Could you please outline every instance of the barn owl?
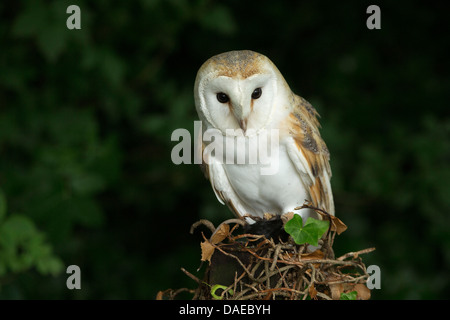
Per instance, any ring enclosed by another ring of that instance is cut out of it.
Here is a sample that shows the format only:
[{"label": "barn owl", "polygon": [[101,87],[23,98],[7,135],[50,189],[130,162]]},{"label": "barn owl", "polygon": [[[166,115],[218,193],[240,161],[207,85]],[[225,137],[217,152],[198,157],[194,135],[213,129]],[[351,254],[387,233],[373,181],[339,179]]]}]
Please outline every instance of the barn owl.
[{"label": "barn owl", "polygon": [[[329,152],[319,133],[318,113],[305,99],[293,93],[277,67],[264,55],[248,50],[226,52],[212,57],[203,64],[197,74],[194,88],[195,106],[202,124],[202,132],[212,129],[219,133],[218,138],[226,144],[240,136],[246,138],[247,145],[256,138],[271,139],[270,132],[276,132],[278,141],[270,152],[270,160],[276,162],[278,170],[271,174],[262,174],[260,168],[268,163],[228,163],[210,153],[205,153],[209,143],[203,139],[198,143],[203,154],[201,168],[205,175],[209,180],[219,202],[226,204],[239,217],[263,217],[265,213],[276,215],[292,212],[302,215],[303,221],[310,216],[321,220],[319,215],[310,209],[294,211],[308,199],[316,207],[334,215],[334,203],[330,184],[331,172],[329,161]],[[229,144],[235,148],[239,148],[239,144]],[[250,218],[249,223],[255,222]]]}]

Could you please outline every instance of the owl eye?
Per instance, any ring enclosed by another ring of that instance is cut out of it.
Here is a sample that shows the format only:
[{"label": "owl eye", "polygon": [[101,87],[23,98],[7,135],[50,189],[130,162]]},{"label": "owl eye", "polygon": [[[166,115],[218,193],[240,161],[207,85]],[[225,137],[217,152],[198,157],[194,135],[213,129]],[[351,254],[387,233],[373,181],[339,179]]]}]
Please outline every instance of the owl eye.
[{"label": "owl eye", "polygon": [[253,92],[251,96],[253,100],[254,99],[257,99],[261,97],[262,93],[262,89],[260,88],[256,88]]},{"label": "owl eye", "polygon": [[218,101],[221,103],[226,103],[230,100],[229,99],[228,95],[222,92],[218,92],[216,96]]}]

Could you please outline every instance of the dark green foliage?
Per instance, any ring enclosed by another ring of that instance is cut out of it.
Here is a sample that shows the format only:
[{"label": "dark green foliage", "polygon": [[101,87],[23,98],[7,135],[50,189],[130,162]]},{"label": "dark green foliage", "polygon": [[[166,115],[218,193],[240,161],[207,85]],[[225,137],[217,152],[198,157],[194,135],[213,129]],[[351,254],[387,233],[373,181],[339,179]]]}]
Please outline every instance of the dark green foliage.
[{"label": "dark green foliage", "polygon": [[[293,90],[311,102],[321,114],[322,134],[331,152],[332,182],[337,214],[349,229],[335,240],[335,255],[374,246],[378,249],[364,258],[367,265],[378,264],[382,272],[382,289],[371,292],[374,298],[450,298],[450,214],[450,141],[448,55],[450,39],[445,8],[416,1],[380,2],[382,30],[367,30],[366,23],[368,2],[216,1],[209,0],[71,1],[3,1],[0,8],[0,298],[153,299],[158,290],[196,285],[180,271],[180,266],[194,272],[200,260],[199,237],[189,235],[189,226],[201,217],[218,222],[232,214],[220,205],[196,165],[174,165],[170,158],[172,130],[185,127],[193,134],[193,122],[196,118],[192,91],[197,68],[213,54],[235,49],[251,49],[265,54],[278,66]],[[66,267],[73,263],[81,267],[83,289],[71,291],[66,288]],[[66,8],[72,4],[81,6],[82,30],[68,30]]]}]

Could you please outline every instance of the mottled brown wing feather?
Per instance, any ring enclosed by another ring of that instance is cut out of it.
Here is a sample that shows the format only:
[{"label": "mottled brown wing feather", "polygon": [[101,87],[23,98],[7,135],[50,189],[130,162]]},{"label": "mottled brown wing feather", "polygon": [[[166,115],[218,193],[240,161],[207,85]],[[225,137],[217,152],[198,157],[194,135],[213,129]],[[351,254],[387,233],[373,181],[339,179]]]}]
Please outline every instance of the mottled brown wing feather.
[{"label": "mottled brown wing feather", "polygon": [[310,171],[311,184],[309,185],[309,189],[313,205],[334,215],[334,205],[332,192],[330,184],[331,172],[329,161],[330,157],[329,152],[325,143],[321,137],[319,131],[320,125],[317,118],[319,115],[312,105],[300,96],[294,95],[293,107],[293,111],[290,116],[289,122],[290,128],[289,132],[294,139],[297,149],[303,156],[308,164]]}]

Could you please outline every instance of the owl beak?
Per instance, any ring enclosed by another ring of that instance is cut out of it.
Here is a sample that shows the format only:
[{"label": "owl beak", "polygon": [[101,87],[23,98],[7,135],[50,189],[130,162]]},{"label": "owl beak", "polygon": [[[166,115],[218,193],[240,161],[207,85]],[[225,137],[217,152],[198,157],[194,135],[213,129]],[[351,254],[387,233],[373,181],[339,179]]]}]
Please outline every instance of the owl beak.
[{"label": "owl beak", "polygon": [[243,131],[245,133],[247,129],[247,119],[243,119],[239,121],[239,125],[240,127]]}]

